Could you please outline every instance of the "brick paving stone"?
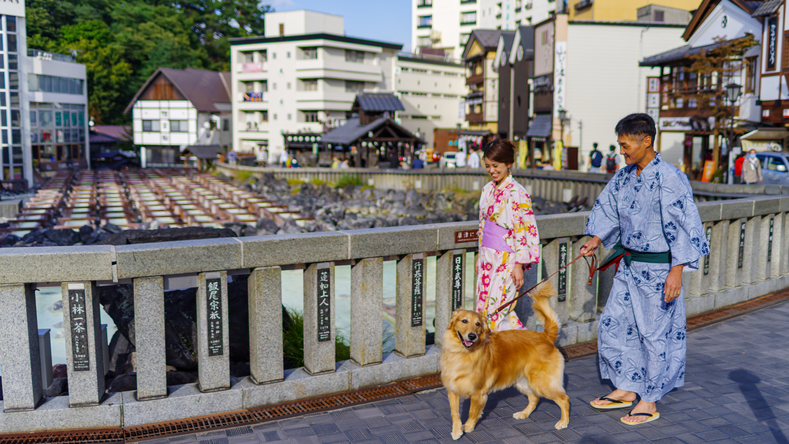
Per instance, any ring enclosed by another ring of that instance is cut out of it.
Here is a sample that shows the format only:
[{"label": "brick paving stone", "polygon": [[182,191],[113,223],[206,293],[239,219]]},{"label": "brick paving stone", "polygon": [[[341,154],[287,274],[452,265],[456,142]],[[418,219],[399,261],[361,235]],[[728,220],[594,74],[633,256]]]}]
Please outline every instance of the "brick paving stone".
[{"label": "brick paving stone", "polygon": [[351,442],[359,442],[359,441],[375,439],[375,437],[369,430],[365,429],[351,429],[344,432],[345,434]]},{"label": "brick paving stone", "polygon": [[391,423],[386,417],[380,416],[382,417],[372,417],[368,419],[364,420],[365,424],[370,428],[374,428],[383,427],[391,425]]},{"label": "brick paving stone", "polygon": [[286,439],[286,434],[282,431],[277,431],[268,431],[262,432],[257,434],[261,441],[262,442],[273,442],[282,441]]},{"label": "brick paving stone", "polygon": [[337,427],[342,431],[353,429],[368,428],[367,424],[364,420],[358,419],[357,420],[342,422],[338,422]]},{"label": "brick paving stone", "polygon": [[318,436],[318,440],[322,443],[327,444],[331,444],[350,443],[345,434],[339,433],[341,434],[333,434]]},{"label": "brick paving stone", "polygon": [[410,421],[402,422],[396,424],[399,429],[404,433],[412,432],[421,431],[426,429],[421,423],[415,420]]},{"label": "brick paving stone", "polygon": [[391,434],[383,435],[378,437],[381,443],[386,444],[409,444],[409,442],[402,434],[398,433],[393,433],[395,434]]},{"label": "brick paving stone", "polygon": [[402,435],[410,442],[422,442],[435,439],[430,431],[426,430],[420,430],[413,432],[402,432]]},{"label": "brick paving stone", "polygon": [[300,437],[315,436],[313,429],[309,427],[300,427],[302,428],[289,429],[285,430],[285,434],[289,439],[294,438]]}]

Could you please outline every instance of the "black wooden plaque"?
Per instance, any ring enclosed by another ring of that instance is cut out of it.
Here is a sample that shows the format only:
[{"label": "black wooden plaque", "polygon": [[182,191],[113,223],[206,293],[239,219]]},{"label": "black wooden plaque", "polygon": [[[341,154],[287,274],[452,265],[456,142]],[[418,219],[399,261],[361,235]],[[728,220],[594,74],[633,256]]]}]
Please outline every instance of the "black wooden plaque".
[{"label": "black wooden plaque", "polygon": [[558,301],[562,302],[566,301],[566,283],[567,279],[566,272],[566,268],[561,268],[566,266],[567,262],[568,245],[566,241],[559,244],[558,266],[559,270],[558,277],[559,280],[558,285]]},{"label": "black wooden plaque", "polygon": [[423,292],[424,266],[424,259],[413,259],[412,264],[412,302],[411,325],[413,327],[423,326]]},{"label": "black wooden plaque", "polygon": [[90,366],[88,340],[88,332],[87,303],[84,289],[74,290],[68,289],[70,317],[70,327],[72,347],[72,359],[74,371],[90,371]]},{"label": "black wooden plaque", "polygon": [[463,254],[453,254],[452,259],[452,265],[453,269],[452,276],[452,311],[462,307],[463,303]]},{"label": "black wooden plaque", "polygon": [[[703,274],[705,275],[709,275],[710,254],[707,254],[704,259]],[[707,244],[711,246],[711,240],[712,228],[713,227],[709,226],[706,229],[706,234]]]},{"label": "black wooden plaque", "polygon": [[741,225],[738,254],[738,268],[742,268],[743,264],[744,249],[745,243],[746,222],[742,222]]},{"label": "black wooden plaque", "polygon": [[222,312],[221,281],[218,277],[211,279],[206,279],[206,311],[208,318],[207,322],[208,346],[208,356],[219,356],[223,355],[223,325]]},{"label": "black wooden plaque", "polygon": [[330,268],[319,268],[317,271],[317,314],[318,330],[317,328],[318,341],[323,342],[331,340],[330,301],[331,279],[330,272]]},{"label": "black wooden plaque", "polygon": [[767,257],[767,262],[771,262],[772,249],[773,245],[774,222],[774,217],[771,217],[770,221],[769,230],[768,242]]}]

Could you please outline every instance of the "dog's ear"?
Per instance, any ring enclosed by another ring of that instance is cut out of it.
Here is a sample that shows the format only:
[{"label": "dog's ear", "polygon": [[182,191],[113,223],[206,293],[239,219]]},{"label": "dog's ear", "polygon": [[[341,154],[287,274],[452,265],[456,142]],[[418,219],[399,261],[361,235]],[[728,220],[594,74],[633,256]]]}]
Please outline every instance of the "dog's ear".
[{"label": "dog's ear", "polygon": [[487,317],[480,314],[480,319],[483,326],[483,330],[485,334],[487,334],[491,332],[490,328],[490,324],[488,319]]},{"label": "dog's ear", "polygon": [[449,321],[447,329],[452,329],[456,320],[456,319],[460,312],[464,310],[463,308],[457,308],[452,314]]}]

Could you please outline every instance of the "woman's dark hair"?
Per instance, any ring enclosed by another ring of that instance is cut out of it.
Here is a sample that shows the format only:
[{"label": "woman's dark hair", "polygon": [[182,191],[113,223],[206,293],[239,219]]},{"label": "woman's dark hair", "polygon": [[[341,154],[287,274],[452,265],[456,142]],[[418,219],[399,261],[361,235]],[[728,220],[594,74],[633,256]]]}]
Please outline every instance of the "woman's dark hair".
[{"label": "woman's dark hair", "polygon": [[509,164],[515,164],[515,148],[512,142],[506,139],[497,138],[485,145],[484,152],[484,157],[500,163]]}]

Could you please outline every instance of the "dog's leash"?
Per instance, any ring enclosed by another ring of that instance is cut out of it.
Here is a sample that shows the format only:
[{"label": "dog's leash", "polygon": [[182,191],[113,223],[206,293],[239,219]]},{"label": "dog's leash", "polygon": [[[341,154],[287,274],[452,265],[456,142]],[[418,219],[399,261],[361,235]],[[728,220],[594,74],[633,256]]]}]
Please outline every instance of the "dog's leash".
[{"label": "dog's leash", "polygon": [[488,318],[501,311],[514,303],[519,299],[563,270],[582,258],[586,261],[589,271],[588,285],[591,285],[594,274],[597,270],[596,265],[596,259],[595,255],[591,255],[591,264],[587,257],[581,254],[565,265],[561,267],[545,278],[528,289],[522,292],[512,300],[508,302],[486,316]]}]

